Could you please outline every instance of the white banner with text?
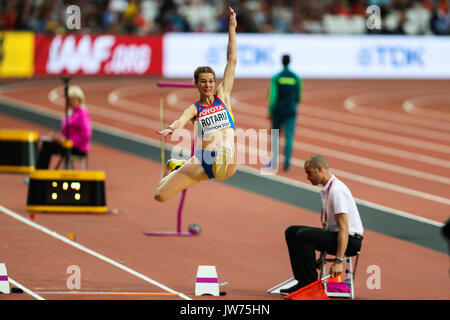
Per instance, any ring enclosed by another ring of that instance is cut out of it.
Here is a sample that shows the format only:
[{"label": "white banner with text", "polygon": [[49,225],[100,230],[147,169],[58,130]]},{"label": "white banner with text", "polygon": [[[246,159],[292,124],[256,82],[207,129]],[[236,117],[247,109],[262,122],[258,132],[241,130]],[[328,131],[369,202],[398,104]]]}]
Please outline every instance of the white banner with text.
[{"label": "white banner with text", "polygon": [[[237,78],[268,78],[282,69],[281,58],[285,53],[291,56],[290,68],[304,78],[385,78],[450,79],[450,37],[424,36],[371,35],[357,36],[274,34],[237,34],[238,51]],[[222,77],[226,61],[226,53],[228,37],[226,33],[219,34],[167,33],[163,38],[163,76],[170,78],[192,78],[196,67],[204,65],[211,66],[216,72],[218,78]]]}]

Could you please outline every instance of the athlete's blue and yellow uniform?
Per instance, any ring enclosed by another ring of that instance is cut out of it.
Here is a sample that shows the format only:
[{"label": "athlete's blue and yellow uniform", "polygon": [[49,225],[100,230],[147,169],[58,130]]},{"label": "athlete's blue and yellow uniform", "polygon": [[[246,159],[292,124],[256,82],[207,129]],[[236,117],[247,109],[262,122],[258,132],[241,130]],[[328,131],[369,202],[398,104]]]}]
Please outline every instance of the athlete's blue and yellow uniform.
[{"label": "athlete's blue and yellow uniform", "polygon": [[[208,106],[201,106],[198,101],[194,103],[197,108],[197,114],[196,119],[198,123],[198,132],[199,138],[206,134],[222,129],[230,127],[235,129],[235,125],[233,113],[231,111],[217,96],[214,96],[214,101],[212,105]],[[206,173],[210,179],[214,178],[212,167],[217,156],[217,152],[207,150],[197,149],[194,154],[200,161]]]}]

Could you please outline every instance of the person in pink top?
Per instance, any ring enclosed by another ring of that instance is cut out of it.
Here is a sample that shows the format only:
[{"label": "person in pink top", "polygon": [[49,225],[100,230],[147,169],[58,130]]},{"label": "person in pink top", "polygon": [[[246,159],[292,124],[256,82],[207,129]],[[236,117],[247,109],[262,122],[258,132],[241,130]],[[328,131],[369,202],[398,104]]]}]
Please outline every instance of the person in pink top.
[{"label": "person in pink top", "polygon": [[48,169],[52,155],[57,154],[62,154],[67,151],[62,147],[69,139],[72,143],[71,154],[84,156],[88,154],[90,150],[90,142],[92,134],[91,119],[90,114],[85,105],[85,96],[81,88],[77,86],[70,86],[68,90],[69,103],[68,106],[68,124],[69,128],[67,128],[67,121],[66,116],[63,117],[61,127],[61,131],[52,133],[50,137],[42,139],[42,145],[40,149],[36,166],[36,169]]}]

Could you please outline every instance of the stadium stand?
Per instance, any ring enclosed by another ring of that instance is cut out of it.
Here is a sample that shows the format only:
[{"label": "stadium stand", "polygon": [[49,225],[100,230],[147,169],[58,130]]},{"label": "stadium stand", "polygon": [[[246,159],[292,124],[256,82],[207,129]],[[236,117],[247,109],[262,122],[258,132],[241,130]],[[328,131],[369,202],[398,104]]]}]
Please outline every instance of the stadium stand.
[{"label": "stadium stand", "polygon": [[[387,34],[424,35],[429,34],[450,35],[450,23],[449,0],[263,0],[235,0],[229,2],[241,17],[238,31],[248,33],[296,33],[357,34],[372,33]],[[223,0],[113,0],[106,1],[92,0],[72,0],[68,1],[44,0],[0,0],[0,30],[28,30],[36,32],[59,33],[67,32],[64,27],[64,11],[68,5],[78,5],[81,9],[82,29],[75,32],[94,33],[159,34],[169,32],[226,32],[226,13]],[[368,30],[366,23],[368,15],[367,8],[373,4],[380,8],[382,24],[381,30]]]}]

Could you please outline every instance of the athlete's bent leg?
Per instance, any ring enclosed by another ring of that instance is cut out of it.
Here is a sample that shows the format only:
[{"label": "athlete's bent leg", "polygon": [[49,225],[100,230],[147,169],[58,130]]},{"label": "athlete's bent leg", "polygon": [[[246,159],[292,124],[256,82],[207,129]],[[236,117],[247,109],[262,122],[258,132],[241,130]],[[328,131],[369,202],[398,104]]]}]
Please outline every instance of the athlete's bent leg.
[{"label": "athlete's bent leg", "polygon": [[215,164],[212,170],[214,176],[216,180],[221,181],[227,179],[235,174],[237,168],[236,159],[236,150],[232,147],[224,145],[219,149]]},{"label": "athlete's bent leg", "polygon": [[199,161],[194,157],[193,157],[185,163],[182,167],[177,170],[172,172],[161,180],[156,190],[154,195],[154,199],[160,202],[164,202],[170,199],[177,193],[203,180],[207,180],[209,179]]}]

